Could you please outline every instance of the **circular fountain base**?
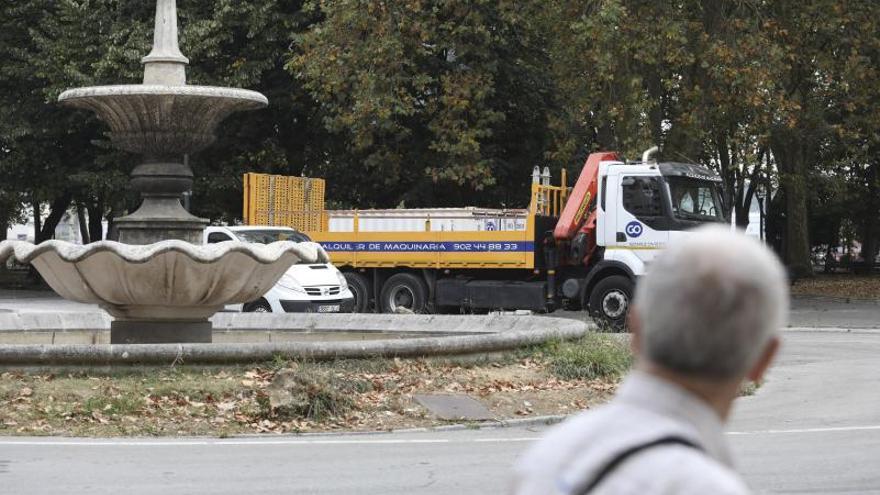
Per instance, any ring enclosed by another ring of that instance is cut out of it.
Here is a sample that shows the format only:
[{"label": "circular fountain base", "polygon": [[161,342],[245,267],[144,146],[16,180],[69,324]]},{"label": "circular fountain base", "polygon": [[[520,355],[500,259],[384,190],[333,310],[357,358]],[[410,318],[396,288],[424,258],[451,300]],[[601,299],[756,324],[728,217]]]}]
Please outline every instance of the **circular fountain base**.
[{"label": "circular fountain base", "polygon": [[196,322],[186,321],[180,322],[112,321],[110,331],[110,343],[114,345],[137,344],[172,344],[195,343],[212,343],[213,329],[210,321]]},{"label": "circular fountain base", "polygon": [[378,315],[370,314],[246,314],[222,313],[213,317],[213,343],[143,344],[132,345],[118,344],[108,345],[112,332],[111,318],[105,313],[60,313],[52,314],[14,313],[0,316],[0,369],[34,366],[111,366],[189,364],[234,364],[264,362],[278,359],[327,360],[345,358],[418,357],[461,355],[483,355],[551,341],[578,338],[596,327],[581,321],[541,316]]}]

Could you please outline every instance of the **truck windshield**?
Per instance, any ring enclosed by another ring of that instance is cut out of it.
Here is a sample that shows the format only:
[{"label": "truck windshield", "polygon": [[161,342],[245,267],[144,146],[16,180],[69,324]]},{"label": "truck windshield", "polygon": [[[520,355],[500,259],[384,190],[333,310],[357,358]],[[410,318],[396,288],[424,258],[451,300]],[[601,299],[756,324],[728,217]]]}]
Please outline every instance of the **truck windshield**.
[{"label": "truck windshield", "polygon": [[667,177],[674,215],[680,219],[702,221],[724,221],[721,199],[717,184],[707,181],[683,177]]},{"label": "truck windshield", "polygon": [[249,230],[236,232],[236,234],[242,241],[247,242],[265,244],[281,241],[304,242],[310,242],[311,240],[308,236],[300,232],[292,230]]}]

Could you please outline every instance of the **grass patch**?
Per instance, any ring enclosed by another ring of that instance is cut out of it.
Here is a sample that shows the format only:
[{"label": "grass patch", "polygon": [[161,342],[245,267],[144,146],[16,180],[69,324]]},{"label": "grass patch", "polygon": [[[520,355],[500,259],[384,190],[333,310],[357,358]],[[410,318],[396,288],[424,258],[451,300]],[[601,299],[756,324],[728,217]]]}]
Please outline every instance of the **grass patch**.
[{"label": "grass patch", "polygon": [[367,387],[360,380],[356,383],[341,380],[334,376],[317,372],[305,366],[301,366],[283,371],[275,376],[267,394],[259,396],[257,400],[261,408],[268,413],[268,417],[276,417],[283,420],[304,419],[319,422],[343,416],[354,408],[353,393],[357,393],[361,390],[366,391]]},{"label": "grass patch", "polygon": [[628,344],[625,340],[613,335],[591,333],[576,341],[568,342],[556,342],[548,344],[544,354],[549,362],[550,370],[560,378],[569,380],[580,379],[619,378],[629,370],[633,363],[633,356]]},{"label": "grass patch", "polygon": [[763,384],[763,379],[762,381],[756,382],[749,381],[745,382],[741,385],[739,393],[739,397],[743,397],[750,396],[754,395],[757,391]]}]

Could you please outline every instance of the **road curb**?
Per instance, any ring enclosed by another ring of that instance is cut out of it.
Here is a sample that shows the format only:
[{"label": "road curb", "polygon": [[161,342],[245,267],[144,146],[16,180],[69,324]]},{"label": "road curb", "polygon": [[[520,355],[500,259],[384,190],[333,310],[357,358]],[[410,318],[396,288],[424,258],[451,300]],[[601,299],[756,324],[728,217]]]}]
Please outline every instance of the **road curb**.
[{"label": "road curb", "polygon": [[[568,419],[571,415],[548,415],[534,417],[457,423],[453,424],[427,427],[408,428],[376,431],[330,431],[280,434],[273,435],[269,438],[312,438],[350,436],[380,436],[394,434],[407,434],[480,430],[502,429],[509,428],[525,428],[533,426],[550,426],[558,424]],[[246,434],[244,435],[232,435],[227,438],[242,439],[267,439],[267,434]]]},{"label": "road curb", "polygon": [[880,333],[880,328],[858,327],[846,328],[848,327],[787,327],[782,331],[786,332],[813,333],[846,333],[861,334]]},{"label": "road curb", "polygon": [[359,434],[370,435],[421,433],[475,430],[498,429],[537,426],[549,426],[561,423],[569,417],[569,415],[548,415],[535,417],[466,422],[429,427],[410,428],[382,431],[348,432],[324,432],[304,433],[296,436],[330,436]]},{"label": "road curb", "polygon": [[847,297],[825,296],[803,295],[793,295],[792,299],[800,301],[815,302],[827,302],[849,304],[861,304],[876,305],[880,306],[880,300],[871,298],[857,298]]}]

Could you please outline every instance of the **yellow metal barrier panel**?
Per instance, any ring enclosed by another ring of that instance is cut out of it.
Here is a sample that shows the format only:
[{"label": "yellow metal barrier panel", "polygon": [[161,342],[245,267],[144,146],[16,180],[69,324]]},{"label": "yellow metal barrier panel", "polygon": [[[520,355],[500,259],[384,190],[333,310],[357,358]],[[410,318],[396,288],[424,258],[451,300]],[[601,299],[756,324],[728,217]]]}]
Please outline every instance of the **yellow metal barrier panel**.
[{"label": "yellow metal barrier panel", "polygon": [[246,225],[282,226],[289,227],[302,231],[322,231],[322,214],[324,210],[325,182],[321,179],[249,173],[244,176],[243,220]]}]

